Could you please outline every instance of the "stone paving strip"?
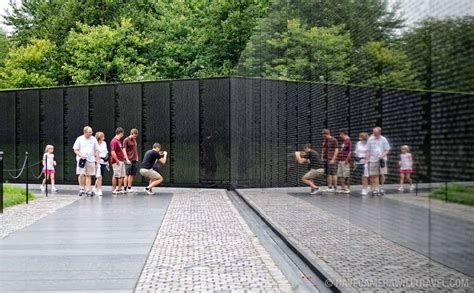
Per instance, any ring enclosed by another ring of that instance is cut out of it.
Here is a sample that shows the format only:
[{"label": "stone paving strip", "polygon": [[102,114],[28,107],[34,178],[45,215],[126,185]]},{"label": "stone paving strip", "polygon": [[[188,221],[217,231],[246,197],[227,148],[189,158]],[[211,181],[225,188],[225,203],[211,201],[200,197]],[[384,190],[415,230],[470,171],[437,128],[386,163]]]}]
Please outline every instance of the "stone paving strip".
[{"label": "stone paving strip", "polygon": [[418,292],[422,291],[437,292],[471,292],[474,285],[474,279],[466,275],[431,260],[427,257],[403,246],[397,244],[375,233],[351,224],[349,220],[334,215],[299,198],[289,195],[287,190],[272,189],[268,190],[252,189],[238,190],[249,203],[255,207],[272,225],[278,229],[325,273],[338,287],[350,292]]},{"label": "stone paving strip", "polygon": [[290,284],[235,208],[224,191],[216,190],[190,190],[175,192],[172,200],[136,287],[136,292],[239,292],[293,292]]},{"label": "stone paving strip", "polygon": [[29,201],[29,204],[22,204],[6,208],[3,210],[3,214],[0,214],[0,240],[9,234],[32,224],[42,218],[53,213],[57,210],[66,206],[81,198],[75,195],[61,195],[57,194],[46,197],[43,195],[37,195],[39,198]]}]

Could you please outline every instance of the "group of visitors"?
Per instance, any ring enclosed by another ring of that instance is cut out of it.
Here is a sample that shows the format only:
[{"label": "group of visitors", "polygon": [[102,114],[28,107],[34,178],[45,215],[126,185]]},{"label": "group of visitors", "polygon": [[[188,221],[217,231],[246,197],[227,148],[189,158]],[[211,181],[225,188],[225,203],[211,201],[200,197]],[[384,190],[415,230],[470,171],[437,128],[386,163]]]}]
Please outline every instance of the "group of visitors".
[{"label": "group of visitors", "polygon": [[[361,194],[383,195],[385,193],[384,188],[385,178],[388,173],[387,162],[387,157],[391,149],[389,142],[382,134],[382,129],[379,127],[375,127],[370,138],[368,133],[362,131],[359,135],[359,140],[355,146],[355,151],[352,147],[352,142],[346,130],[340,130],[339,135],[342,142],[340,146],[337,139],[333,137],[328,129],[322,129],[323,142],[321,155],[309,144],[305,144],[304,151],[299,151],[295,152],[296,161],[301,164],[310,164],[310,170],[302,177],[302,181],[311,188],[311,194],[318,194],[324,192],[336,193],[335,192],[350,194],[351,163],[354,159],[353,169],[355,174],[361,176],[362,180],[362,189]],[[413,159],[408,146],[404,144],[401,148],[400,161],[399,160],[400,171],[400,184],[399,191],[404,191],[404,183],[406,179],[409,183],[411,192],[414,188],[412,182],[411,175],[413,171]],[[321,190],[313,180],[326,174],[327,185],[327,189]],[[340,189],[336,189],[339,181]]]},{"label": "group of visitors", "polygon": [[[113,171],[112,182],[112,194],[133,193],[137,191],[133,188],[134,179],[138,172],[139,157],[137,139],[139,133],[137,129],[131,129],[130,134],[122,141],[124,134],[124,128],[118,127],[115,131],[115,135],[110,142],[110,153],[109,153],[104,132],[97,132],[93,137],[93,132],[91,127],[87,126],[83,130],[83,135],[79,136],[74,143],[73,148],[77,160],[76,173],[78,176],[79,188],[79,197],[84,195],[91,196],[96,195],[103,196],[102,187],[103,178],[111,166]],[[149,180],[149,185],[143,190],[148,194],[153,194],[152,188],[157,186],[162,183],[163,178],[159,173],[162,165],[166,164],[167,156],[167,152],[161,150],[161,145],[158,143],[154,143],[153,148],[146,152],[141,163],[139,171],[141,175]],[[43,157],[43,173],[45,177],[40,189],[44,192],[47,179],[51,179],[52,189],[53,193],[57,191],[54,185],[54,177],[56,162],[54,159],[54,147],[48,144]],[[92,188],[92,176],[96,178],[94,186]]]}]

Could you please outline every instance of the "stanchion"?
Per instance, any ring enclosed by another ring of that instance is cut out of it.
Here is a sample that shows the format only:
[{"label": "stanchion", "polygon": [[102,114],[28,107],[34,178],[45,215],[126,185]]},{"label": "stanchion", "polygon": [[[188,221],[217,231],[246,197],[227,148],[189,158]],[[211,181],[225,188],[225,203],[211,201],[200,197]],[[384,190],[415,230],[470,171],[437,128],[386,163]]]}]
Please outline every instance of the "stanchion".
[{"label": "stanchion", "polygon": [[27,177],[29,177],[28,170],[28,152],[25,152],[26,168],[25,166],[26,170],[26,204],[28,204],[28,182],[29,178]]},{"label": "stanchion", "polygon": [[0,151],[0,213],[3,213],[3,193],[3,170],[3,153],[4,152]]},{"label": "stanchion", "polygon": [[449,181],[445,180],[445,202],[449,201],[448,200],[448,182]]}]

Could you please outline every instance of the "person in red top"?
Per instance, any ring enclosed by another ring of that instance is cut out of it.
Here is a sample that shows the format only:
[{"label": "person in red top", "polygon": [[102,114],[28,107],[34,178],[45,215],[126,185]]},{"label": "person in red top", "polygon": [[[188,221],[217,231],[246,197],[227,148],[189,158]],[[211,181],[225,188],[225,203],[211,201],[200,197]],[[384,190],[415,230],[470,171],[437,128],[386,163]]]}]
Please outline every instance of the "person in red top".
[{"label": "person in red top", "polygon": [[350,164],[352,147],[352,143],[350,138],[346,130],[341,129],[339,132],[340,138],[344,141],[341,145],[339,156],[339,162],[338,166],[337,175],[341,185],[341,189],[340,192],[343,193],[350,194]]},{"label": "person in red top", "polygon": [[111,140],[110,144],[111,154],[110,162],[112,166],[113,170],[112,187],[112,193],[115,194],[123,193],[126,192],[122,190],[122,181],[125,176],[124,155],[121,144],[120,140],[123,138],[124,132],[123,128],[118,127],[115,132],[115,137]]},{"label": "person in red top", "polygon": [[328,188],[324,192],[336,192],[337,181],[336,170],[336,163],[337,157],[339,152],[337,139],[331,136],[329,129],[323,129],[322,133],[324,141],[323,140],[322,156],[321,160],[324,162],[325,172],[327,176],[327,182]]},{"label": "person in red top", "polygon": [[132,188],[133,182],[138,170],[138,149],[137,144],[138,130],[134,128],[135,129],[131,129],[130,134],[128,137],[124,139],[123,144],[123,151],[125,158],[125,170],[126,172],[124,182],[124,186],[125,192],[131,193],[136,191]]}]

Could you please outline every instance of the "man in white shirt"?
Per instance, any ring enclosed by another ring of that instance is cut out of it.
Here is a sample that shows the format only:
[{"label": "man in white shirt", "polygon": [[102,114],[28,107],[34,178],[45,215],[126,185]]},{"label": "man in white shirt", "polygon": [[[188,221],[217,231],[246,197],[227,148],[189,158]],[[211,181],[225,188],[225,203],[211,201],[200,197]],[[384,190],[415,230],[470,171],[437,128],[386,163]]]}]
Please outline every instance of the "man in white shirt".
[{"label": "man in white shirt", "polygon": [[387,156],[390,150],[390,146],[386,138],[381,135],[382,129],[379,127],[375,127],[373,130],[373,135],[369,139],[367,143],[366,161],[368,162],[368,168],[369,174],[371,181],[371,185],[372,195],[376,195],[383,194],[383,190],[379,190],[379,177],[386,175],[388,171],[387,166]]},{"label": "man in white shirt", "polygon": [[99,156],[99,147],[98,143],[96,139],[92,134],[92,127],[86,126],[83,130],[83,135],[78,137],[75,142],[73,148],[74,152],[76,155],[77,164],[76,173],[78,175],[78,181],[80,186],[79,197],[85,194],[89,196],[93,196],[94,195],[90,189],[91,185],[91,176],[94,176],[96,173],[96,166],[100,159]]}]

